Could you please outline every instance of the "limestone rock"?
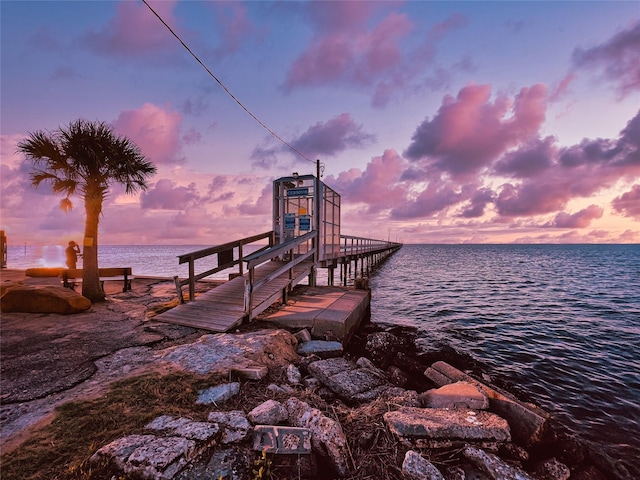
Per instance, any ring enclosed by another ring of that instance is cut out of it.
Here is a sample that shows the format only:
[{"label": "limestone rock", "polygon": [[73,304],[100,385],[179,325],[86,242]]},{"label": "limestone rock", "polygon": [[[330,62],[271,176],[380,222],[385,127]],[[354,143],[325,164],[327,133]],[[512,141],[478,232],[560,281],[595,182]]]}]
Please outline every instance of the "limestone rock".
[{"label": "limestone rock", "polygon": [[308,330],[308,329],[305,328],[295,333],[294,335],[298,342],[301,343],[307,342],[311,340],[312,339],[311,334]]},{"label": "limestone rock", "polygon": [[345,476],[348,472],[347,462],[348,456],[348,449],[347,440],[340,424],[334,420],[323,415],[321,411],[294,397],[286,401],[286,406],[289,416],[289,423],[293,426],[306,428],[311,431],[311,438],[313,449],[319,454],[328,458],[337,473],[341,476]]},{"label": "limestone rock", "polygon": [[302,380],[302,376],[299,369],[295,365],[291,364],[287,366],[286,374],[288,383],[292,385],[299,385]]},{"label": "limestone rock", "polygon": [[144,427],[148,430],[153,430],[168,433],[172,435],[179,436],[200,442],[207,442],[208,446],[214,443],[214,438],[221,428],[215,423],[193,421],[186,418],[177,418],[167,415],[163,415],[155,419]]},{"label": "limestone rock", "polygon": [[222,440],[223,444],[235,443],[243,440],[249,435],[252,430],[252,427],[242,411],[236,411],[224,412],[210,412],[208,416],[208,421],[216,423],[223,429]]},{"label": "limestone rock", "polygon": [[181,437],[155,437],[152,441],[141,446],[132,452],[125,465],[124,472],[130,474],[134,474],[144,478],[156,480],[170,480],[181,470],[186,466],[193,455],[196,443],[192,440]]},{"label": "limestone rock", "polygon": [[87,310],[91,307],[91,301],[87,298],[69,289],[60,286],[44,285],[36,285],[32,286],[24,285],[16,285],[6,289],[0,298],[0,308],[2,312],[45,313],[70,314],[83,312]]},{"label": "limestone rock", "polygon": [[399,338],[392,334],[387,332],[376,332],[367,336],[367,339],[365,345],[365,349],[376,366],[385,370],[390,365],[400,346],[400,342]]},{"label": "limestone rock", "polygon": [[125,465],[130,455],[138,448],[152,441],[156,438],[154,435],[130,435],[115,440],[104,446],[96,451],[91,458],[91,461],[96,463],[103,459],[106,459],[114,463],[119,469],[124,470]]},{"label": "limestone rock", "polygon": [[264,366],[260,367],[240,367],[232,368],[231,373],[235,375],[240,378],[251,380],[260,380],[264,378],[268,375],[268,368]]},{"label": "limestone rock", "polygon": [[505,418],[509,423],[514,440],[525,446],[530,446],[540,441],[544,433],[549,415],[538,407],[520,401],[511,394],[499,390],[495,387],[486,385],[443,361],[436,362],[423,373],[437,384],[442,385],[461,381],[465,381],[477,386],[487,395],[491,411],[495,412]]},{"label": "limestone rock", "polygon": [[419,439],[440,440],[456,440],[490,442],[499,442],[510,441],[510,433],[508,423],[497,415],[483,411],[478,412],[471,410],[424,409],[407,407],[403,407],[398,410],[385,413],[383,417],[389,428],[395,435],[410,441]]},{"label": "limestone rock", "polygon": [[305,356],[312,355],[317,355],[321,358],[332,358],[341,356],[343,352],[343,347],[341,343],[337,341],[311,340],[312,341],[305,342],[300,345],[297,350],[298,354]]},{"label": "limestone rock", "polygon": [[508,464],[497,456],[486,452],[480,449],[468,446],[463,451],[463,456],[478,467],[492,479],[497,480],[535,480],[530,475],[518,468]]},{"label": "limestone rock", "polygon": [[432,463],[413,450],[409,450],[405,455],[402,467],[402,472],[405,478],[412,480],[446,480],[440,472]]},{"label": "limestone rock", "polygon": [[239,393],[240,387],[240,383],[236,382],[223,384],[200,391],[198,398],[196,401],[197,404],[213,404],[218,405],[232,398]]},{"label": "limestone rock", "polygon": [[467,382],[460,381],[434,389],[428,391],[420,394],[420,400],[423,407],[432,408],[466,408],[470,409],[483,410],[489,408],[489,402],[486,394],[479,388]]},{"label": "limestone rock", "polygon": [[296,353],[297,342],[294,336],[285,330],[265,330],[240,334],[208,334],[201,337],[195,343],[174,346],[158,352],[157,357],[160,362],[170,367],[199,374],[219,374],[225,376],[231,371],[238,368],[268,367],[284,367],[290,363],[298,361],[299,357]]},{"label": "limestone rock", "polygon": [[360,368],[350,361],[344,358],[340,357],[330,359],[320,360],[309,365],[309,372],[321,381],[326,386],[346,401],[369,401],[375,399],[383,392],[390,387],[385,376],[376,371],[365,368]]},{"label": "limestone rock", "polygon": [[116,440],[98,450],[90,459],[95,462],[104,459],[114,462],[124,473],[139,478],[153,480],[170,480],[192,460],[196,451],[196,442],[179,436],[159,437],[152,435],[130,435]]},{"label": "limestone rock", "polygon": [[254,424],[271,425],[277,425],[288,420],[288,411],[284,405],[274,400],[267,400],[253,409],[246,417]]}]

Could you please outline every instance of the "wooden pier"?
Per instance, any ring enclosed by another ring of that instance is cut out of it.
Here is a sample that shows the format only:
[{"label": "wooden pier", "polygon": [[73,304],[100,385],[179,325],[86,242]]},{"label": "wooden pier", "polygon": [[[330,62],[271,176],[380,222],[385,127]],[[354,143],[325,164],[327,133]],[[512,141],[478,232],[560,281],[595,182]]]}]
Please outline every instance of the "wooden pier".
[{"label": "wooden pier", "polygon": [[[293,174],[273,181],[273,231],[196,251],[179,256],[179,264],[188,263],[189,279],[174,278],[181,304],[156,317],[158,320],[221,332],[228,331],[244,321],[250,321],[278,300],[286,304],[288,293],[307,277],[309,286],[316,287],[318,268],[327,268],[328,286],[334,286],[334,270],[340,267],[340,283],[346,286],[349,277],[365,276],[378,264],[401,247],[400,243],[353,236],[342,235],[340,222],[341,196],[320,180],[320,166],[318,161],[318,176]],[[233,269],[228,282],[195,299],[195,282],[219,272],[228,272]],[[189,291],[189,302],[185,303],[183,291],[186,285]],[[205,264],[204,271],[196,272],[196,261],[200,271]]]},{"label": "wooden pier", "polygon": [[[328,268],[328,285],[334,284],[333,269],[340,267],[342,283],[346,285],[348,272],[353,262],[357,274],[359,261],[361,275],[399,249],[401,244],[348,236],[344,237],[339,248],[334,249],[334,255],[320,264],[313,262],[316,254],[315,242],[317,234],[312,232],[280,245],[269,244],[248,255],[243,254],[248,246],[256,242],[274,239],[273,231],[179,256],[179,263],[189,263],[190,278],[181,280],[176,277],[175,282],[182,304],[157,316],[156,320],[219,332],[226,332],[246,321],[252,320],[274,303],[280,301],[285,304],[289,293],[302,280],[309,279],[309,285],[315,286],[317,267]],[[237,268],[238,272],[232,275],[229,281],[195,298],[195,282],[213,274],[230,268]],[[210,262],[217,257],[218,266],[196,275],[196,260]],[[189,286],[189,302],[184,302],[183,286]]]}]

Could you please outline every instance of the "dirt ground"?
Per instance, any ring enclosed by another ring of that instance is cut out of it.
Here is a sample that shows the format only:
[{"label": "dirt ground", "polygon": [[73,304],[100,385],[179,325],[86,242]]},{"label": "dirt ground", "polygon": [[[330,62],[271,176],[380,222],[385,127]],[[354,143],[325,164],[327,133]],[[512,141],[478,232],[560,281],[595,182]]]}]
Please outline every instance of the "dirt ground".
[{"label": "dirt ground", "polygon": [[[132,280],[132,291],[122,293],[122,282],[105,282],[106,302],[95,304],[86,312],[71,315],[16,313],[2,313],[0,325],[0,452],[6,453],[21,443],[28,435],[30,429],[49,421],[56,406],[69,401],[99,395],[111,381],[146,371],[154,351],[176,344],[193,341],[206,332],[192,328],[158,322],[149,317],[155,309],[178,299],[173,279],[139,278]],[[23,271],[3,269],[0,273],[0,281],[22,281],[26,284],[59,284],[58,278],[26,278]],[[199,283],[198,293],[215,287],[216,283]]]}]

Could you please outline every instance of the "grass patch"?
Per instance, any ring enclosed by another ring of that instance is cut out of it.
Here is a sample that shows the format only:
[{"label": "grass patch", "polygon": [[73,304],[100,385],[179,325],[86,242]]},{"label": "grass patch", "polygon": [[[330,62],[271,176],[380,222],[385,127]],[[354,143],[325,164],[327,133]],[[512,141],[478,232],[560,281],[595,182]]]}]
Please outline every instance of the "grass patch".
[{"label": "grass patch", "polygon": [[2,457],[2,478],[18,480],[70,480],[74,479],[102,480],[118,473],[106,471],[107,466],[90,464],[89,459],[98,449],[116,439],[130,434],[141,433],[144,426],[159,415],[166,414],[205,420],[211,406],[200,406],[195,403],[198,391],[218,382],[213,379],[186,374],[172,374],[165,376],[150,374],[119,381],[113,383],[109,392],[96,400],[69,402],[59,407],[52,423],[36,432],[18,448]]}]

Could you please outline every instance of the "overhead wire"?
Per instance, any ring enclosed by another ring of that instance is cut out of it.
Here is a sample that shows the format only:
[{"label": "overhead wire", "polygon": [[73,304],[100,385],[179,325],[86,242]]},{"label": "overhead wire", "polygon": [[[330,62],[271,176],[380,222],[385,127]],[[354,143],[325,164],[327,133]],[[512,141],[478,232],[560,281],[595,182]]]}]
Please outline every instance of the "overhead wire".
[{"label": "overhead wire", "polygon": [[310,159],[288,142],[282,138],[262,121],[245,106],[226,86],[206,65],[191,49],[173,29],[149,4],[146,0],[141,0],[158,19],[181,44],[188,52],[204,69],[221,87],[225,92],[229,96],[251,117],[271,135],[298,155],[305,160],[314,164],[317,162]]}]

